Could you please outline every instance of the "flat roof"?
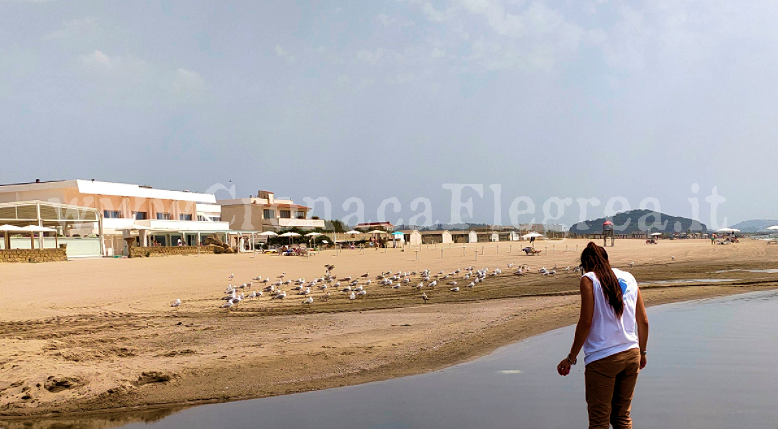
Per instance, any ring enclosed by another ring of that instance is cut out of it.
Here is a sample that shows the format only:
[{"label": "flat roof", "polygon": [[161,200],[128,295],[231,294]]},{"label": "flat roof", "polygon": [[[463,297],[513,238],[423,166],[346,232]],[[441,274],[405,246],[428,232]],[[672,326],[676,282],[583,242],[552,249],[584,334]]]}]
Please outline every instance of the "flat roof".
[{"label": "flat roof", "polygon": [[77,179],[73,180],[46,181],[0,185],[0,192],[16,192],[53,189],[63,189],[72,188],[77,189],[79,193],[88,194],[133,197],[153,199],[165,199],[216,204],[216,199],[213,194],[157,189],[141,185],[91,180]]}]

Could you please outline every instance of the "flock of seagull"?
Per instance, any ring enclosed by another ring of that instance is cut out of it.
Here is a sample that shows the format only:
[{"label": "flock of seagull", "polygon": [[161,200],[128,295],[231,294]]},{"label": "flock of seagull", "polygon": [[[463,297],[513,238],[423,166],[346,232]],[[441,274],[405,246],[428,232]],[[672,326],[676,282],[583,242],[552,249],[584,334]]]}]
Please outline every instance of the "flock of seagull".
[{"label": "flock of seagull", "polygon": [[[472,265],[463,269],[458,268],[447,274],[443,269],[434,275],[428,268],[422,271],[383,271],[372,280],[368,271],[355,279],[348,275],[340,278],[332,274],[335,265],[325,265],[325,272],[323,276],[308,280],[304,278],[288,279],[285,272],[278,275],[274,281],[267,277],[258,276],[246,283],[235,286],[230,283],[221,299],[221,308],[231,309],[245,300],[256,300],[268,294],[270,300],[284,300],[291,295],[297,295],[304,298],[301,304],[310,306],[314,301],[312,289],[317,289],[324,293],[320,299],[325,302],[329,300],[332,291],[347,294],[350,301],[365,297],[368,293],[367,289],[372,283],[397,290],[404,288],[414,288],[422,292],[424,288],[446,287],[451,292],[459,292],[462,287],[472,289],[489,277],[494,277],[503,273],[499,267],[492,270],[488,268],[475,269]],[[507,264],[509,270],[515,268],[514,275],[521,276],[537,273],[547,277],[557,274],[557,266],[550,268],[542,267],[536,271],[531,271],[529,265]],[[582,266],[571,267],[567,266],[561,272],[582,272]],[[178,309],[182,304],[181,299],[176,299],[170,306]],[[419,297],[426,303],[429,299],[425,291]],[[234,272],[227,277],[230,282],[235,280]],[[414,285],[413,277],[418,277],[419,283]],[[633,267],[635,262],[630,262],[628,266]],[[260,289],[255,291],[255,285],[259,285]],[[292,292],[287,292],[288,287]]]}]

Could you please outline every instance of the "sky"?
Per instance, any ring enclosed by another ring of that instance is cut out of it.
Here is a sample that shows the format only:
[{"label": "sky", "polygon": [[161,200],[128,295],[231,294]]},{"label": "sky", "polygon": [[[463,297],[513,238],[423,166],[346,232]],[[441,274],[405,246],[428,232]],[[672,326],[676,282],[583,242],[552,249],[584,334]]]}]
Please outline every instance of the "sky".
[{"label": "sky", "polygon": [[[647,198],[660,203],[660,210],[672,215],[693,216],[712,227],[755,218],[777,218],[778,88],[778,1],[668,1],[380,0],[362,1],[44,1],[0,0],[0,144],[3,151],[0,183],[81,178],[142,184],[164,189],[217,190],[217,198],[245,197],[265,189],[300,203],[325,196],[332,209],[314,203],[314,214],[347,220],[427,223],[457,220],[493,223],[543,221],[573,224],[583,216],[577,199],[597,198],[601,205],[588,208],[585,219],[637,206]],[[462,190],[462,200],[472,199],[472,215],[452,205],[452,190],[463,184],[481,185]],[[714,190],[723,200],[714,211],[705,199]]]}]

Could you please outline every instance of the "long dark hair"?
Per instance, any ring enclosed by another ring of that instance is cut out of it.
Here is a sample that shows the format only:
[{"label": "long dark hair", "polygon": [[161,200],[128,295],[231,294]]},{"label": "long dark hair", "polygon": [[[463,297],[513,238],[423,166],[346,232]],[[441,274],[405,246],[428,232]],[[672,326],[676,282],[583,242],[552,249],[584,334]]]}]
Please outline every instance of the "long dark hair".
[{"label": "long dark hair", "polygon": [[594,272],[601,285],[603,291],[609,303],[613,308],[618,318],[623,314],[624,305],[622,291],[620,284],[609,263],[607,253],[604,248],[597,245],[593,242],[590,242],[581,254],[581,264],[585,272]]}]

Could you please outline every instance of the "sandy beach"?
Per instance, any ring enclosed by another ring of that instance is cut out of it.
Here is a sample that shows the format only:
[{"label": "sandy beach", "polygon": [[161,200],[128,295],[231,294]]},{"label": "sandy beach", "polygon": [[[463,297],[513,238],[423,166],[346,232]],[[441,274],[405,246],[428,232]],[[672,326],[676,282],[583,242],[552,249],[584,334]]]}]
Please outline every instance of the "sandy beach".
[{"label": "sandy beach", "polygon": [[[0,417],[17,417],[177,406],[260,397],[349,385],[430,371],[487,354],[497,347],[576,322],[578,274],[563,269],[577,265],[578,250],[587,243],[583,240],[540,241],[535,246],[548,254],[529,258],[517,250],[527,243],[495,243],[425,246],[419,253],[399,249],[327,252],[308,258],[250,254],[186,256],[140,259],[94,259],[38,264],[0,264]],[[728,246],[712,246],[708,240],[661,241],[658,245],[645,245],[642,240],[617,240],[615,248],[608,248],[613,266],[631,271],[640,282],[647,304],[652,305],[778,287],[778,274],[738,270],[778,268],[778,247],[750,240]],[[321,277],[325,264],[334,264],[337,277],[369,275],[373,281],[365,297],[350,301],[347,294],[334,291],[325,303],[318,288],[313,293],[314,303],[307,307],[289,286],[286,300],[260,299],[242,302],[230,311],[219,308],[225,288],[260,276],[274,279],[285,271],[287,279]],[[498,268],[504,273],[455,293],[446,286],[417,290],[404,285],[398,290],[376,284],[375,277],[383,271],[451,271],[468,266]],[[529,265],[534,274],[541,266],[558,268],[555,276],[513,276],[508,264]],[[177,310],[169,306],[177,298],[184,302]],[[425,305],[420,297],[422,290],[431,300]]]}]

